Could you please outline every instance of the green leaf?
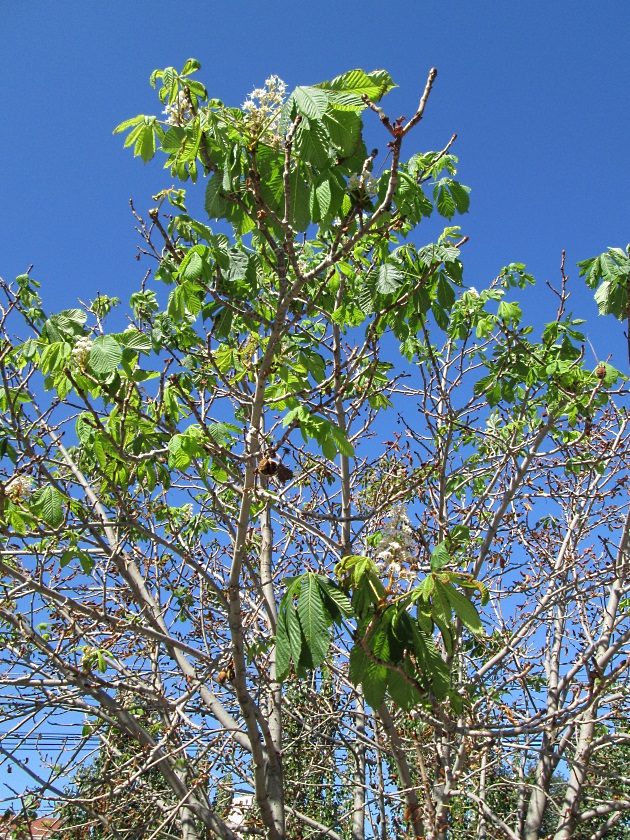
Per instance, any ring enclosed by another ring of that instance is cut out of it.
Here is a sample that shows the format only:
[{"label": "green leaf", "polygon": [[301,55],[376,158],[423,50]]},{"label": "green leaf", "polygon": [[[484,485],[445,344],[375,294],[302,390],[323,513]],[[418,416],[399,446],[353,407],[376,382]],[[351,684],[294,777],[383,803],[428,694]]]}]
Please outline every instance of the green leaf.
[{"label": "green leaf", "polygon": [[179,270],[180,275],[187,281],[193,281],[198,279],[202,276],[204,268],[203,260],[200,254],[195,249],[191,249],[182,263]]},{"label": "green leaf", "polygon": [[170,440],[168,444],[169,455],[168,462],[169,467],[182,471],[186,470],[192,461],[193,457],[200,452],[197,445],[193,443],[191,447],[191,439],[183,434],[176,434]]},{"label": "green leaf", "polygon": [[106,450],[100,437],[95,437],[92,443],[92,450],[95,455],[101,470],[105,471],[109,462],[108,457],[108,453]]},{"label": "green leaf", "polygon": [[84,335],[83,327],[87,319],[87,315],[85,311],[80,309],[70,309],[51,316],[46,320],[41,333],[52,342],[58,341],[62,338],[72,338],[79,335]]},{"label": "green leaf", "polygon": [[452,218],[455,212],[464,213],[468,211],[469,203],[469,189],[449,178],[443,178],[434,185],[434,199],[439,213],[447,218]]},{"label": "green leaf", "polygon": [[443,182],[440,182],[434,186],[434,200],[439,213],[446,218],[450,219],[454,216],[456,208],[455,202],[449,190],[444,186]]},{"label": "green leaf", "polygon": [[286,618],[284,610],[279,610],[276,629],[276,677],[279,681],[283,681],[288,675],[290,667],[291,653],[291,649],[288,632],[286,624]]},{"label": "green leaf", "polygon": [[397,290],[404,280],[404,274],[398,266],[389,262],[385,262],[379,267],[376,285],[377,291],[382,294],[391,294]]},{"label": "green leaf", "polygon": [[449,583],[444,585],[444,590],[449,602],[460,620],[471,632],[477,635],[483,635],[483,628],[480,617],[473,603],[465,596],[454,588],[452,584]]},{"label": "green leaf", "polygon": [[349,662],[349,678],[354,686],[358,686],[363,682],[369,661],[367,656],[362,648],[359,644],[355,644],[350,651]]},{"label": "green leaf", "polygon": [[340,454],[346,457],[354,457],[354,448],[347,438],[347,433],[339,427],[332,426],[330,431],[335,444]]},{"label": "green leaf", "polygon": [[396,86],[387,72],[383,70],[375,70],[369,73],[360,69],[356,69],[345,73],[328,82],[324,82],[317,86],[326,90],[343,92],[354,97],[346,101],[342,98],[334,98],[333,102],[336,106],[345,104],[358,108],[365,107],[361,100],[361,96],[366,95],[373,101],[377,102],[388,92]]},{"label": "green leaf", "polygon": [[63,568],[76,559],[78,559],[83,571],[87,575],[91,574],[95,564],[93,558],[86,552],[76,549],[67,550],[60,556],[60,567]]},{"label": "green leaf", "polygon": [[419,704],[422,698],[416,687],[404,678],[403,674],[396,670],[389,670],[388,681],[387,687],[388,692],[394,702],[402,709],[408,710]]},{"label": "green leaf", "polygon": [[[604,387],[608,388],[615,384],[621,375],[620,371],[615,368],[607,362],[600,362],[594,372],[599,380],[601,381]],[[604,376],[600,376],[601,368],[604,372]]]},{"label": "green leaf", "polygon": [[379,708],[384,699],[387,688],[388,679],[390,671],[385,665],[378,664],[371,660],[368,660],[362,685],[366,702],[375,710]]},{"label": "green leaf", "polygon": [[341,589],[332,581],[318,574],[317,581],[325,596],[332,600],[339,610],[340,614],[346,617],[351,617],[353,613],[351,602]]},{"label": "green leaf", "polygon": [[603,281],[600,286],[595,290],[594,299],[598,307],[598,314],[604,316],[610,314],[613,310],[614,306],[613,301],[613,294],[614,286],[608,281]]},{"label": "green leaf", "polygon": [[319,223],[327,216],[332,202],[332,194],[330,180],[327,173],[324,173],[317,184],[312,187],[310,194],[310,214],[314,223]]},{"label": "green leaf", "polygon": [[84,573],[87,575],[91,574],[95,564],[94,560],[87,552],[79,551],[78,550],[77,554],[80,564]]},{"label": "green leaf", "polygon": [[438,303],[444,310],[452,310],[456,298],[453,289],[444,272],[440,272],[436,289],[437,299]]},{"label": "green leaf", "polygon": [[311,119],[318,119],[323,116],[328,106],[328,102],[329,98],[326,92],[320,88],[312,87],[297,87],[294,91],[292,95],[298,111],[301,115]]},{"label": "green leaf", "polygon": [[106,378],[116,371],[122,359],[122,350],[117,340],[112,336],[100,336],[94,340],[91,348],[89,358],[89,365],[94,374],[99,378]]},{"label": "green leaf", "polygon": [[298,615],[305,640],[310,652],[313,668],[318,667],[324,660],[330,646],[330,639],[324,606],[315,574],[309,572],[304,575],[301,581],[298,603]]},{"label": "green leaf", "polygon": [[[413,648],[421,673],[427,677],[432,691],[439,699],[444,697],[449,687],[449,673],[448,666],[441,657],[431,635],[421,629],[414,626],[413,635]],[[449,655],[451,651],[450,637],[445,637],[445,641]]]},{"label": "green leaf", "polygon": [[468,212],[470,200],[470,189],[456,181],[448,179],[448,187],[455,202],[455,205],[458,213],[461,214]]},{"label": "green leaf", "polygon": [[195,72],[201,68],[201,65],[199,61],[193,58],[188,58],[185,63],[181,73],[182,76],[188,75]]},{"label": "green leaf", "polygon": [[324,116],[323,120],[325,125],[328,130],[331,140],[340,155],[347,157],[353,153],[360,139],[361,127],[361,120],[360,115],[352,111],[342,111],[329,109]]},{"label": "green leaf", "polygon": [[438,571],[448,564],[451,560],[447,547],[446,542],[440,542],[431,553],[431,567],[432,571]]},{"label": "green leaf", "polygon": [[291,225],[295,231],[304,232],[308,227],[311,221],[309,209],[309,190],[306,183],[302,177],[299,167],[296,167],[290,175],[291,215]]},{"label": "green leaf", "polygon": [[278,613],[284,623],[284,628],[282,632],[286,632],[289,645],[289,652],[292,658],[296,668],[298,668],[302,657],[302,645],[303,635],[299,620],[293,602],[294,596],[300,585],[303,576],[297,576],[284,581],[287,585],[287,589],[280,603]]},{"label": "green leaf", "polygon": [[153,125],[144,125],[136,138],[134,149],[134,156],[140,156],[145,164],[154,157],[156,149],[156,139]]},{"label": "green leaf", "polygon": [[131,328],[119,334],[112,335],[112,337],[124,347],[147,355],[151,353],[152,345],[150,337],[135,328]]},{"label": "green leaf", "polygon": [[31,512],[40,517],[46,524],[55,529],[61,526],[64,518],[63,509],[64,496],[52,485],[36,490],[32,497],[30,505]]},{"label": "green leaf", "polygon": [[186,280],[170,292],[167,309],[168,315],[175,321],[180,321],[184,319],[187,313],[196,316],[201,310],[203,303],[203,288],[194,282]]},{"label": "green leaf", "polygon": [[320,124],[316,122],[311,123],[305,118],[297,130],[296,135],[295,147],[300,160],[319,169],[327,168],[331,162],[331,150],[326,133]]},{"label": "green leaf", "polygon": [[391,627],[392,609],[386,611],[375,619],[366,642],[369,648],[378,659],[388,663],[392,661],[391,638]]},{"label": "green leaf", "polygon": [[321,449],[324,456],[330,461],[334,461],[337,455],[338,450],[332,438],[333,437],[328,437],[323,440],[321,444]]},{"label": "green leaf", "polygon": [[112,133],[120,133],[143,122],[145,118],[145,116],[141,114],[127,120],[118,125],[113,131]]},{"label": "green leaf", "polygon": [[223,195],[223,178],[221,173],[215,173],[208,181],[206,188],[205,199],[205,209],[209,217],[218,219],[225,218],[229,211],[230,207],[229,203]]},{"label": "green leaf", "polygon": [[246,278],[250,262],[248,254],[247,254],[235,248],[230,250],[229,255],[229,267],[228,278],[229,282],[234,283],[244,280]]},{"label": "green leaf", "polygon": [[172,126],[165,134],[162,140],[162,150],[170,154],[177,153],[181,150],[187,136],[186,130],[182,127]]}]

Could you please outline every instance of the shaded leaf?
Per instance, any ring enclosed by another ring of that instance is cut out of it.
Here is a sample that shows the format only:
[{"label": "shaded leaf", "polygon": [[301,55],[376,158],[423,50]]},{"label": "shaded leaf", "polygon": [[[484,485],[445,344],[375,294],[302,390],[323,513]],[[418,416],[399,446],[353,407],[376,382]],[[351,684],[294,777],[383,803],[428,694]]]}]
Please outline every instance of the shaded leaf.
[{"label": "shaded leaf", "polygon": [[308,573],[301,579],[298,603],[298,614],[305,641],[310,651],[313,669],[317,667],[323,662],[330,644],[330,637],[324,608],[317,580],[317,576],[312,573]]},{"label": "shaded leaf", "polygon": [[402,709],[408,710],[419,704],[422,698],[417,688],[409,681],[397,670],[389,670],[387,689],[389,694],[394,702]]},{"label": "shaded leaf", "polygon": [[320,587],[323,591],[325,596],[332,600],[342,616],[349,617],[353,615],[352,605],[349,599],[337,585],[332,581],[318,574],[317,580]]},{"label": "shaded leaf", "polygon": [[478,635],[483,633],[483,628],[479,614],[473,603],[464,595],[458,591],[450,583],[444,585],[445,594],[454,611],[463,624],[473,633]]},{"label": "shaded leaf", "polygon": [[[440,542],[431,553],[431,567],[432,571],[438,571],[449,563],[451,559],[445,542]],[[428,586],[434,583],[426,584]]]},{"label": "shaded leaf", "polygon": [[366,702],[375,710],[379,708],[384,699],[387,688],[388,679],[390,671],[385,665],[378,664],[372,660],[368,660],[365,669],[362,685]]}]

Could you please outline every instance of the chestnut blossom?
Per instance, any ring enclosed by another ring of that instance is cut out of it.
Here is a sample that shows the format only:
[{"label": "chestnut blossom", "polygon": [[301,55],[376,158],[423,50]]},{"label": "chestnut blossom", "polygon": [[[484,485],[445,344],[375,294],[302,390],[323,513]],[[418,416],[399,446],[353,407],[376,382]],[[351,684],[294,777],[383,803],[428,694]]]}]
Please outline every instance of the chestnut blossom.
[{"label": "chestnut blossom", "polygon": [[364,172],[360,175],[354,174],[348,179],[348,188],[350,192],[362,192],[363,195],[369,198],[372,198],[376,196],[378,189],[378,180],[374,178],[370,172]]},{"label": "chestnut blossom", "polygon": [[92,340],[87,336],[81,336],[78,339],[71,353],[71,361],[74,366],[80,370],[85,370],[92,346]]},{"label": "chestnut blossom", "polygon": [[29,497],[32,489],[32,481],[31,476],[16,474],[8,481],[5,487],[5,494],[14,502],[18,502]]},{"label": "chestnut blossom", "polygon": [[179,126],[184,125],[191,118],[190,109],[190,104],[184,91],[179,91],[177,98],[174,102],[166,106],[162,113],[167,115],[165,122],[170,125]]},{"label": "chestnut blossom", "polygon": [[260,138],[273,145],[277,145],[280,141],[279,130],[280,115],[286,96],[286,84],[275,74],[266,79],[264,88],[257,88],[252,91],[241,107],[242,111],[246,112],[246,121],[250,129]]},{"label": "chestnut blossom", "polygon": [[415,549],[416,545],[414,534],[407,515],[402,505],[397,505],[392,510],[381,531],[382,537],[375,559],[378,567],[384,574],[389,576],[392,581],[396,579],[410,581],[415,580],[416,572],[409,566],[415,566],[417,562]]}]

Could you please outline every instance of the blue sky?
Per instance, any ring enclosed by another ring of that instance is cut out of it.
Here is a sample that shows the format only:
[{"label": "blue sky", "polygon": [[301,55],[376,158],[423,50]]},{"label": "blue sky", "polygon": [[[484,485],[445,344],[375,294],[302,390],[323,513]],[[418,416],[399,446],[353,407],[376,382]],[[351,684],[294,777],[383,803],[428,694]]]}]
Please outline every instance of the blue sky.
[{"label": "blue sky", "polygon": [[[142,213],[151,205],[151,195],[172,183],[158,161],[145,166],[122,147],[121,135],[112,136],[113,127],[128,116],[159,112],[159,104],[147,81],[154,67],[181,66],[190,55],[202,61],[201,77],[211,94],[237,106],[273,72],[290,85],[315,83],[354,67],[388,69],[399,86],[383,103],[392,116],[412,114],[431,65],[440,71],[424,122],[412,137],[407,153],[442,147],[456,131],[461,181],[472,187],[471,213],[459,222],[471,238],[464,252],[467,283],[480,287],[510,261],[523,261],[540,280],[557,279],[561,248],[566,248],[568,266],[611,245],[624,247],[630,239],[630,110],[628,106],[630,55],[625,37],[630,19],[628,0],[581,1],[405,0],[347,5],[325,0],[301,3],[236,0],[232,2],[81,2],[33,2],[4,4],[0,43],[5,105],[0,134],[2,161],[0,276],[10,279],[34,263],[33,275],[43,283],[47,307],[55,310],[101,293],[117,294],[126,301],[144,272],[134,259],[137,240],[127,202],[131,196]],[[589,329],[601,357],[607,355],[611,324],[604,322]],[[574,269],[574,310],[596,312]]]}]

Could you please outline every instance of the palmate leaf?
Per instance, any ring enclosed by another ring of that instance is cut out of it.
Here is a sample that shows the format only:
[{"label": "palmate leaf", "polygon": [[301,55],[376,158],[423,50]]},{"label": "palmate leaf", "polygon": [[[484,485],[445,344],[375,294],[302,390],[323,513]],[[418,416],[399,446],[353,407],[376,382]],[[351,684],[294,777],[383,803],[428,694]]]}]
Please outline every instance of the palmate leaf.
[{"label": "palmate leaf", "polygon": [[332,437],[335,445],[341,455],[348,457],[354,457],[354,446],[349,442],[346,431],[336,426],[331,426],[330,431]]},{"label": "palmate leaf", "polygon": [[71,550],[67,550],[61,555],[59,563],[62,568],[66,566],[77,558],[85,574],[89,575],[94,568],[95,562],[93,558],[86,552],[75,548]]},{"label": "palmate leaf", "polygon": [[435,184],[433,192],[434,194],[434,200],[439,213],[445,217],[451,219],[455,213],[467,213],[469,206],[469,189],[450,178],[443,178]]},{"label": "palmate leaf", "polygon": [[607,252],[596,257],[578,262],[580,270],[580,276],[584,277],[587,284],[591,289],[595,289],[594,297],[597,304],[600,316],[611,314],[621,321],[626,320],[628,316],[627,306],[628,302],[627,286],[630,279],[630,256],[621,249],[617,248],[609,248]]},{"label": "palmate leaf", "polygon": [[[422,676],[426,678],[433,694],[439,699],[445,696],[450,684],[448,666],[441,657],[431,635],[418,627],[414,625],[412,630],[413,638],[413,648],[416,660]],[[450,654],[450,643],[448,651]]]},{"label": "palmate leaf", "polygon": [[[311,220],[309,209],[309,189],[301,174],[297,166],[290,174],[291,208],[291,223],[294,231],[305,232]],[[284,193],[281,200],[284,201]]]},{"label": "palmate leaf", "polygon": [[140,123],[144,121],[145,116],[141,114],[133,118],[126,120],[121,123],[114,129],[112,133],[116,134],[136,126]]},{"label": "palmate leaf", "polygon": [[595,292],[594,299],[598,307],[598,311],[599,315],[605,315],[612,314],[619,320],[624,320],[627,316],[627,293],[624,285],[604,279]]},{"label": "palmate leaf", "polygon": [[230,213],[230,205],[224,194],[222,173],[214,173],[207,183],[205,197],[205,209],[210,219],[218,219],[225,218]]},{"label": "palmate leaf", "polygon": [[204,269],[203,257],[199,251],[203,250],[207,251],[208,249],[201,246],[196,246],[189,251],[181,265],[178,274],[186,280],[194,281],[198,279],[202,276]]},{"label": "palmate leaf", "polygon": [[187,136],[185,129],[178,126],[173,126],[166,132],[162,141],[162,150],[170,154],[176,153],[180,151]]},{"label": "palmate leaf", "polygon": [[181,72],[182,76],[194,73],[202,67],[199,61],[193,58],[186,59],[186,61]]},{"label": "palmate leaf", "polygon": [[154,157],[156,150],[156,136],[152,125],[143,125],[135,140],[134,151],[134,156],[140,156],[145,164]]},{"label": "palmate leaf", "polygon": [[69,309],[61,312],[55,315],[51,315],[46,321],[42,329],[42,336],[53,342],[57,342],[64,338],[70,338],[77,335],[83,335],[83,327],[87,318],[85,311],[77,309]]}]

